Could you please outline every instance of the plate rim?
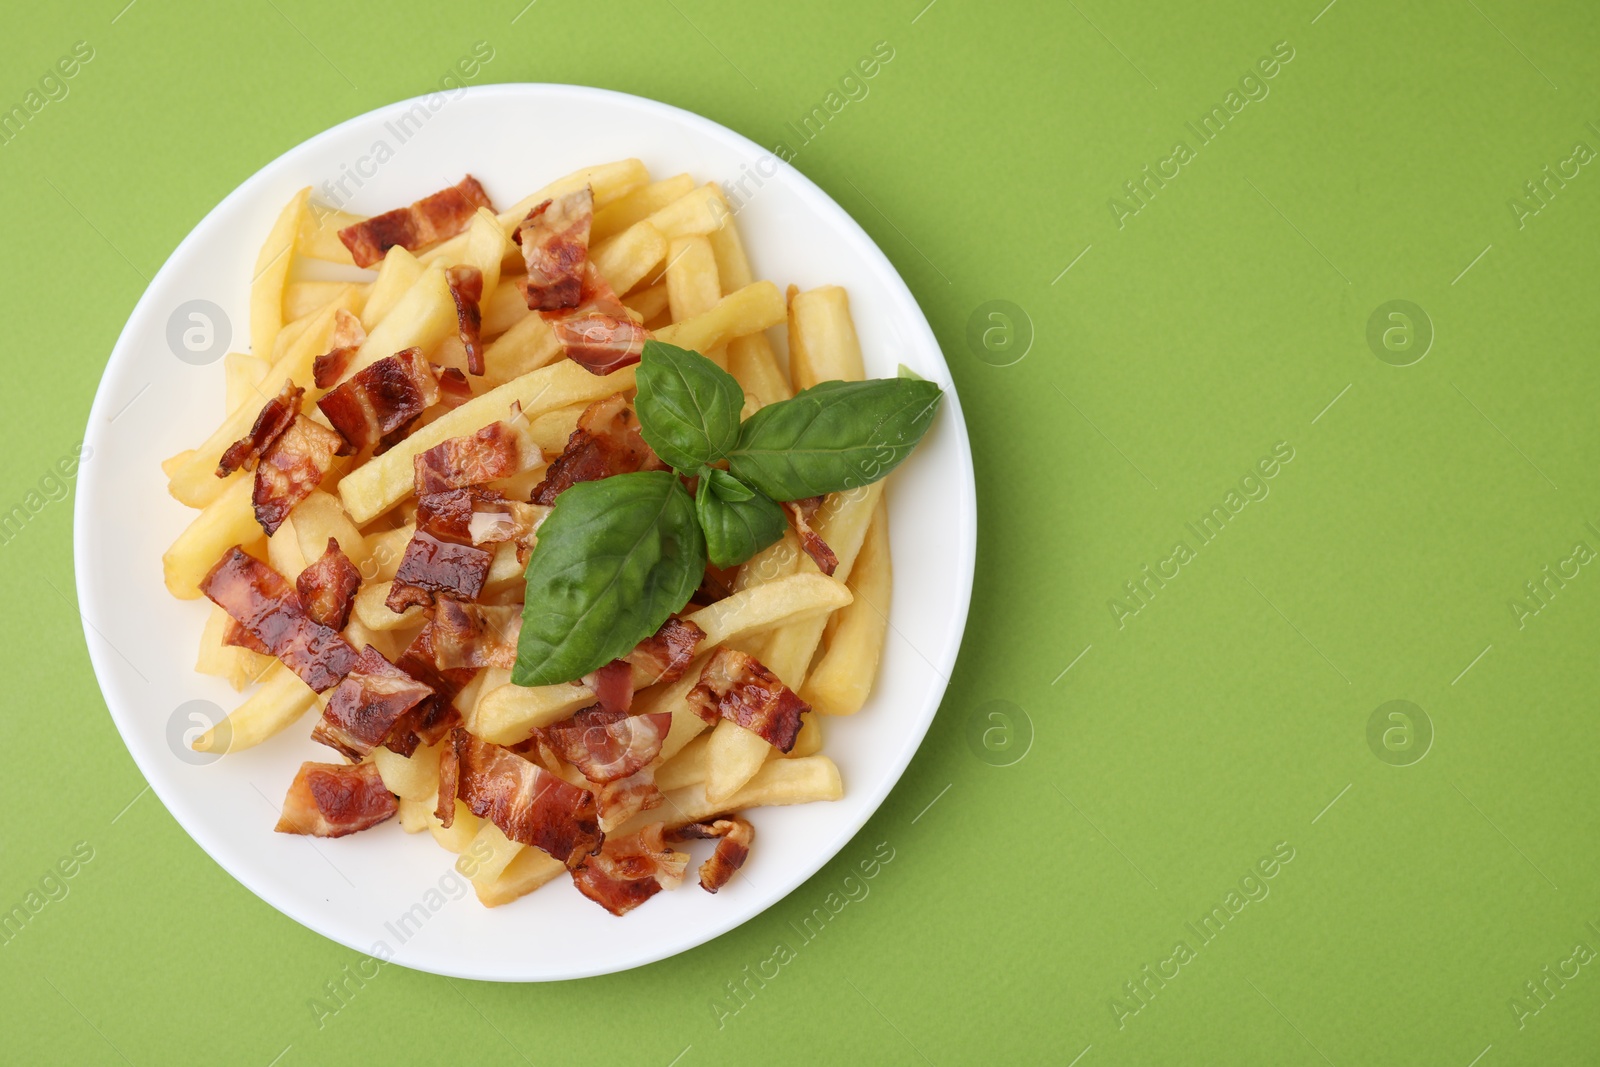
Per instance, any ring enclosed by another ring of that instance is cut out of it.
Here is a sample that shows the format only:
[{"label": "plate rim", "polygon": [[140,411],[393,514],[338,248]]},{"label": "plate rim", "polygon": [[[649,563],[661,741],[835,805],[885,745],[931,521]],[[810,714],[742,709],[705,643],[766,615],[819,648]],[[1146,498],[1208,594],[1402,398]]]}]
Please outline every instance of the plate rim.
[{"label": "plate rim", "polygon": [[[946,644],[932,663],[940,679],[929,696],[931,705],[916,717],[878,786],[869,792],[860,817],[840,826],[814,857],[803,858],[778,888],[761,894],[761,903],[729,925],[712,924],[662,939],[628,964],[575,968],[558,974],[514,975],[390,960],[410,970],[471,980],[522,983],[573,980],[633,970],[682,954],[727,934],[779,904],[836,858],[876,814],[905,773],[942,706],[966,631],[976,566],[978,525],[975,470],[969,437],[952,372],[944,398],[961,467],[956,492],[961,552],[949,577],[956,580],[958,610]],[[92,573],[93,528],[87,514],[100,473],[93,463],[86,463],[75,490],[73,513],[73,558],[75,591],[81,626],[95,680],[122,745],[150,788],[192,843],[254,897],[295,923],[343,947],[370,956],[370,947],[357,944],[295,896],[281,900],[207,846],[184,813],[181,790],[144,765],[129,740],[123,719],[132,729],[131,709],[118,710],[101,675],[109,653],[98,643],[90,615],[94,608],[83,574]],[[870,267],[885,276],[916,314],[908,325],[951,371],[949,361],[914,293],[882,249],[848,211],[805,174],[753,140],[705,116],[659,100],[600,87],[552,82],[503,82],[464,87],[454,99],[552,93],[635,110],[685,124],[750,156],[773,158],[801,196],[835,215],[871,253]],[[113,366],[129,358],[131,326],[143,315],[163,281],[201,243],[213,220],[269,183],[284,161],[379,115],[408,108],[438,94],[430,92],[378,106],[348,118],[284,150],[258,168],[204,214],[173,249],[140,294],[108,354],[88,414],[82,442],[93,450],[105,445],[105,409],[112,401],[106,386]]]}]

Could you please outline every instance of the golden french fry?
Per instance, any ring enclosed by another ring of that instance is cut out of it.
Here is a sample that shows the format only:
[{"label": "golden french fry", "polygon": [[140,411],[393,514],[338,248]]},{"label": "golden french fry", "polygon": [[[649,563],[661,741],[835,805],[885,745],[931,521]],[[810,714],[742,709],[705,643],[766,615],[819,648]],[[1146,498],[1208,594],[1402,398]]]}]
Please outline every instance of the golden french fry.
[{"label": "golden french fry", "polygon": [[411,252],[402,246],[396,245],[389,249],[378,269],[378,276],[368,293],[360,314],[363,328],[369,333],[391,312],[398,302],[421,276],[425,268]]},{"label": "golden french fry", "polygon": [[241,691],[261,678],[270,667],[277,662],[274,658],[238,646],[222,643],[232,620],[220,607],[213,605],[202,633],[195,669],[199,673],[223,678],[237,691]]},{"label": "golden french fry", "polygon": [[488,907],[495,907],[512,902],[566,872],[566,866],[538,848],[526,848],[515,857],[494,880],[485,882],[473,881],[474,889],[479,902]]},{"label": "golden french fry", "polygon": [[202,510],[163,556],[164,578],[168,591],[181,600],[200,598],[199,583],[228,548],[235,545],[248,544],[261,536],[261,528],[255,518],[252,504],[253,480],[248,477],[233,479],[222,495]]},{"label": "golden french fry", "polygon": [[789,344],[790,372],[793,388],[797,392],[827,380],[860,381],[865,375],[863,360],[846,293],[841,287],[830,285],[795,294],[789,304]]},{"label": "golden french fry", "polygon": [[269,362],[257,356],[240,353],[229,353],[224,357],[223,364],[225,384],[225,408],[229,411],[247,404],[255,397],[257,403],[264,402],[262,382],[271,367]]},{"label": "golden french fry", "polygon": [[338,236],[338,231],[363,221],[367,218],[312,202],[301,217],[297,253],[310,258],[354,266],[353,257]]},{"label": "golden french fry", "polygon": [[765,405],[791,398],[793,393],[789,380],[779,365],[772,345],[765,331],[757,331],[735,339],[727,345],[727,368],[739,382],[746,395],[745,417]]},{"label": "golden french fry", "polygon": [[626,294],[648,275],[661,263],[668,253],[669,239],[647,220],[634,225],[616,237],[592,249],[590,258],[596,269],[617,294]]},{"label": "golden french fry", "polygon": [[370,550],[365,536],[360,533],[343,508],[337,497],[320,489],[312,492],[293,509],[290,516],[302,556],[311,563],[321,559],[330,537],[337,542],[342,553],[356,565],[369,556]]},{"label": "golden french fry", "polygon": [[708,799],[703,782],[666,791],[666,804],[642,813],[617,830],[614,836],[623,836],[651,823],[665,821],[670,828],[700,821],[721,813],[758,807],[788,805],[838,799],[843,795],[842,782],[837,766],[825,755],[768,761],[738,792],[721,804]]},{"label": "golden french fry", "polygon": [[[283,301],[285,322],[291,323],[313,314],[341,295],[349,283],[337,281],[297,281],[286,284]],[[364,294],[367,285],[361,282],[358,287]]]},{"label": "golden french fry", "polygon": [[383,746],[373,749],[372,758],[387,789],[402,798],[414,801],[424,801],[436,798],[439,787],[439,767],[441,748],[437,745],[419,745],[411,757],[403,756]]},{"label": "golden french fry", "polygon": [[525,375],[477,397],[421,428],[383,454],[344,476],[337,488],[347,511],[358,525],[366,523],[412,494],[414,481],[413,460],[415,456],[451,437],[472,433],[492,422],[509,418],[512,403],[520,403],[523,417],[530,420],[555,409],[611,395],[634,387],[634,368],[630,366],[605,376],[594,376],[568,359]]},{"label": "golden french fry", "polygon": [[722,296],[710,241],[702,234],[672,239],[667,256],[666,278],[671,315],[674,322],[681,322],[707,312],[719,302]]},{"label": "golden french fry", "polygon": [[772,745],[759,735],[726,718],[718,721],[711,732],[707,752],[707,772],[703,787],[707,802],[723,805],[751,779],[775,751]]},{"label": "golden french fry", "polygon": [[382,632],[406,627],[423,621],[425,609],[422,605],[409,606],[403,613],[395,613],[386,606],[385,602],[392,588],[392,580],[372,583],[364,583],[356,593],[353,603],[353,617],[372,630]]},{"label": "golden french fry", "polygon": [[345,380],[375,362],[411,347],[416,347],[429,351],[457,330],[457,310],[442,266],[436,265],[423,272],[383,318],[374,325],[341,380]]},{"label": "golden french fry", "polygon": [[316,704],[316,694],[288,668],[275,661],[263,676],[260,686],[222,721],[195,739],[190,745],[195,751],[224,753],[240,751],[260,744],[296,721]]},{"label": "golden french fry", "polygon": [[429,828],[437,842],[448,851],[459,854],[465,851],[470,847],[481,827],[483,820],[472,813],[465,803],[457,799],[455,803],[455,813],[451,827],[445,828],[436,816],[429,815]]},{"label": "golden french fry", "polygon": [[590,240],[593,245],[618,234],[693,191],[695,187],[694,179],[686,172],[664,180],[653,182],[619,199],[607,207],[596,211],[591,227]]},{"label": "golden french fry", "polygon": [[659,762],[655,774],[655,783],[658,789],[667,792],[704,781],[707,771],[707,751],[711,735],[703,733],[690,741],[672,758]]},{"label": "golden french fry", "polygon": [[186,449],[162,461],[161,466],[163,473],[170,478],[179,469],[193,458],[196,450]]},{"label": "golden french fry", "polygon": [[624,305],[635,315],[640,322],[649,322],[669,309],[669,296],[666,281],[658,284],[636,290],[623,300]]},{"label": "golden french fry", "polygon": [[475,884],[492,884],[519,853],[528,847],[518,842],[512,841],[492,822],[484,820],[471,844],[461,853],[456,865],[457,870]]},{"label": "golden french fry", "polygon": [[[241,481],[250,482],[251,476],[237,472],[222,480],[214,475],[225,449],[249,432],[265,401],[257,395],[231,411],[221,424],[178,470],[170,476],[169,491],[179,501],[192,507],[205,507],[221,497],[230,485]],[[281,389],[286,378],[309,388],[312,380],[312,366],[316,356],[326,353],[339,309],[352,310],[358,298],[354,286],[348,286],[345,294],[313,317],[268,371],[262,382],[262,390],[271,396]],[[310,408],[314,390],[308,389],[305,407]]]},{"label": "golden french fry", "polygon": [[711,243],[722,287],[725,294],[733,292],[750,284],[754,277],[733,218],[733,212],[719,186],[712,183],[707,187],[715,191],[714,195],[719,202],[712,210],[722,213],[726,219],[724,225],[708,234]]},{"label": "golden french fry", "polygon": [[274,339],[284,324],[283,296],[286,281],[310,191],[309,186],[296,194],[280,214],[258,255],[252,277],[250,305],[250,336],[253,355],[264,356],[271,352]]},{"label": "golden french fry", "polygon": [[479,334],[484,338],[495,338],[532,315],[522,292],[516,283],[517,279],[514,275],[509,277],[502,276],[500,283],[492,290],[485,288],[485,296],[480,305],[482,320]]},{"label": "golden french fry", "polygon": [[541,315],[529,314],[513,324],[488,345],[484,352],[485,373],[480,380],[487,388],[494,388],[547,365],[564,356],[564,349],[547,323]]},{"label": "golden french fry", "polygon": [[784,321],[785,313],[782,296],[771,282],[762,280],[724,297],[709,311],[686,321],[669,326],[657,332],[656,339],[704,354],[737,338],[760,331]]},{"label": "golden french fry", "polygon": [[650,215],[647,221],[658,231],[668,238],[707,234],[720,230],[731,216],[721,189],[712,183],[697,188]]},{"label": "golden french fry", "polygon": [[397,571],[406,547],[414,533],[415,525],[409,524],[399,528],[367,535],[368,554],[365,558],[356,562],[364,583],[373,583],[390,581]]},{"label": "golden french fry", "polygon": [[822,749],[822,734],[820,715],[813,713],[802,714],[801,729],[790,752],[783,755],[787,758],[800,758],[816,754]]},{"label": "golden french fry", "polygon": [[502,261],[516,250],[492,212],[485,208],[480,208],[475,214],[466,234],[468,243],[458,264],[477,267],[482,274],[482,292],[486,295],[496,292],[500,278]]},{"label": "golden french fry", "polygon": [[892,568],[887,527],[887,509],[880,498],[866,538],[849,575],[849,585],[856,599],[833,616],[829,624],[834,627],[826,651],[807,677],[798,695],[820,714],[835,715],[855,714],[864,705],[877,673],[886,634],[892,584]]},{"label": "golden french fry", "polygon": [[302,552],[291,513],[268,539],[268,555],[267,563],[292,583],[311,562]]},{"label": "golden french fry", "polygon": [[742,565],[734,583],[734,591],[737,593],[791,576],[797,572],[802,554],[797,537],[792,529],[786,531],[784,537],[758,552]]}]

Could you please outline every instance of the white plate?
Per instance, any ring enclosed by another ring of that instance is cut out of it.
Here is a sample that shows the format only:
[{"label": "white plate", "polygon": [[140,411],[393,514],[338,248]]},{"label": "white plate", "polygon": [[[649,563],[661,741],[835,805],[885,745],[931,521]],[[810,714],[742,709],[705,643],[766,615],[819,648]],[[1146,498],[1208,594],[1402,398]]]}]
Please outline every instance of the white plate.
[{"label": "white plate", "polygon": [[[942,698],[965,625],[974,566],[976,513],[972,463],[959,404],[937,342],[905,283],[863,230],[818,187],[751,141],[696,115],[649,100],[597,89],[557,85],[501,85],[392,105],[330,129],[270,163],[217,206],[180,245],[146,291],[112,353],[90,414],[76,506],[75,549],[78,591],[90,656],[116,726],[156,794],[199,845],[251,891],[299,923],[356,950],[424,971],[475,979],[522,981],[565,979],[619,971],[676,954],[726,932],[783,898],[843,848],[883,801],[917,749]],[[169,342],[169,322],[189,300],[211,301],[228,316],[235,351],[248,345],[248,285],[257,251],[284,202],[309,183],[323,199],[344,175],[348,210],[375,214],[474,174],[501,208],[578,167],[637,155],[658,178],[685,171],[729,186],[756,276],[806,288],[834,282],[848,289],[870,376],[892,376],[901,362],[946,390],[935,428],[888,485],[895,575],[890,635],[873,699],[858,716],[825,721],[825,752],[839,764],[846,790],[842,801],[757,810],[755,846],[741,875],[714,897],[688,881],[621,918],[611,916],[562,880],[500,909],[482,908],[429,834],[405,835],[395,822],[334,841],[273,833],[277,810],[301,761],[331,759],[329,750],[309,740],[309,717],[258,748],[203,764],[184,745],[194,700],[230,710],[240,699],[226,684],[191,669],[208,602],[176,602],[162,586],[161,555],[194,514],[168,497],[159,461],[206,438],[223,414],[223,364],[180,360]],[[429,100],[441,105],[401,143],[398,117]],[[379,141],[394,154],[374,168]]]}]

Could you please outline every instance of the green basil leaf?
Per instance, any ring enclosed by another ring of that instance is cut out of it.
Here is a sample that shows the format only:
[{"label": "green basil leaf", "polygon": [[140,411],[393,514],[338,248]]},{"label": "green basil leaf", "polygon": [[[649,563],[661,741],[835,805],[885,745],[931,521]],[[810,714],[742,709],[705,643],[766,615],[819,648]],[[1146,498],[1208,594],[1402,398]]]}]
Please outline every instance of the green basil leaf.
[{"label": "green basil leaf", "polygon": [[735,378],[703,355],[652,339],[646,343],[636,377],[638,391],[635,406],[644,439],[667,464],[684,472],[722,459],[737,442],[745,394]]},{"label": "green basil leaf", "polygon": [[716,567],[725,568],[743,563],[757,552],[780,539],[788,523],[782,508],[769,498],[748,488],[731,475],[719,469],[708,468],[701,471],[695,502],[696,512],[704,532],[709,558]]},{"label": "green basil leaf", "polygon": [[542,523],[526,571],[526,598],[512,682],[525,686],[554,684],[574,680],[631,651],[639,642],[655,633],[672,613],[682,608],[701,583],[705,567],[705,546],[691,498],[674,473],[655,471],[626,474],[575,484],[560,494],[550,515]]},{"label": "green basil leaf", "polygon": [[882,479],[911,453],[931,425],[943,394],[936,384],[908,377],[857,382],[824,381],[790,399],[765,406],[744,422],[738,445],[727,454],[731,474],[775,500],[786,501],[851,489]]}]

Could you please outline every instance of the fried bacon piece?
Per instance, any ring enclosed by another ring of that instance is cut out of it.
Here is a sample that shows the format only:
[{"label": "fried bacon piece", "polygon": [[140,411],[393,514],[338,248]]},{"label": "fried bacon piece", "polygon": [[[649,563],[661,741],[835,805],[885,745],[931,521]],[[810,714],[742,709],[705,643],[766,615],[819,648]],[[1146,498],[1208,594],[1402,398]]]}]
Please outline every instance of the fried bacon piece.
[{"label": "fried bacon piece", "polygon": [[555,200],[547,200],[536,206],[518,226],[513,239],[522,247],[528,278],[517,283],[529,308],[533,310],[550,310],[574,307],[580,303],[594,206],[592,188],[586,187]]},{"label": "fried bacon piece", "polygon": [[787,502],[783,505],[800,540],[802,548],[824,574],[831,577],[839,565],[837,557],[825,540],[812,529],[810,522],[823,501],[822,495],[797,501]]},{"label": "fried bacon piece", "polygon": [[430,687],[416,680],[393,664],[369,644],[364,649],[354,667],[334,690],[312,734],[312,739],[333,748],[352,761],[359,761],[384,741],[402,715],[436,694]]},{"label": "fried bacon piece", "polygon": [[680,841],[695,839],[720,839],[714,853],[699,868],[700,886],[708,892],[713,894],[723,887],[742,866],[747,858],[753,838],[753,826],[743,818],[733,815],[727,815],[708,821],[686,825],[673,830],[669,836],[671,840]]},{"label": "fried bacon piece", "polygon": [[619,712],[625,714],[630,710],[634,688],[633,680],[634,672],[632,666],[619,658],[584,676],[580,681],[594,692],[599,707],[608,712]]},{"label": "fried bacon piece", "polygon": [[335,323],[330,340],[330,350],[313,361],[313,381],[318,388],[326,390],[335,385],[345,374],[367,336],[358,317],[342,308],[336,312]]},{"label": "fried bacon piece", "polygon": [[300,768],[286,796],[275,832],[327,837],[340,837],[369,828],[393,816],[398,810],[396,799],[383,784],[376,765],[369,763],[347,765],[304,762]]},{"label": "fried bacon piece", "polygon": [[666,798],[655,783],[655,767],[647,766],[627,777],[602,784],[596,793],[599,824],[603,832],[609,833],[644,811],[653,809],[664,803]]},{"label": "fried bacon piece", "polygon": [[672,682],[681,677],[694,657],[696,648],[705,635],[704,631],[695,624],[675,617],[669,617],[656,634],[644,640],[622,659],[644,675],[644,680],[636,682],[635,688],[642,688],[662,682]]},{"label": "fried bacon piece", "polygon": [[228,550],[200,583],[201,591],[239,623],[265,649],[280,660],[316,692],[323,692],[337,684],[357,662],[357,653],[338,631],[310,617],[296,589],[280,574],[236,546]]},{"label": "fried bacon piece", "polygon": [[629,777],[648,765],[659,753],[671,724],[671,712],[633,716],[621,711],[611,711],[597,704],[581,710],[568,719],[534,731],[540,740],[565,762],[575,767],[591,782],[606,783]]},{"label": "fried bacon piece", "polygon": [[470,486],[425,495],[418,500],[417,525],[439,537],[461,543],[490,544],[525,538],[548,513],[550,509],[508,499],[497,491]]},{"label": "fried bacon piece", "polygon": [[480,340],[481,324],[482,319],[480,305],[483,295],[483,274],[477,267],[466,265],[448,267],[446,274],[447,284],[456,308],[459,336],[465,351],[469,374],[484,375],[483,351]]},{"label": "fried bacon piece", "polygon": [[251,471],[265,452],[289,427],[299,415],[304,389],[294,385],[293,380],[286,380],[282,390],[264,405],[247,435],[230,445],[221,456],[216,472],[217,477],[223,478],[240,469]]},{"label": "fried bacon piece", "polygon": [[551,462],[545,478],[532,492],[531,503],[551,507],[560,493],[574,484],[637,471],[665,469],[665,465],[642,438],[636,414],[623,396],[616,395],[594,402],[583,412],[561,455]]},{"label": "fried bacon piece", "polygon": [[427,408],[440,400],[440,389],[432,369],[419,348],[409,348],[368,365],[317,401],[317,406],[349,443],[348,451],[357,451],[379,443],[382,438],[406,427]]},{"label": "fried bacon piece", "polygon": [[542,313],[568,357],[594,375],[603,375],[639,361],[649,332],[636,322],[592,263],[585,263],[584,268],[581,297],[576,307],[558,312],[547,311]]},{"label": "fried bacon piece", "polygon": [[397,667],[432,690],[433,696],[405,713],[397,720],[383,744],[400,755],[410,756],[419,744],[437,744],[461,721],[453,702],[455,697],[477,672],[473,669],[439,669],[436,665],[436,654],[433,641],[433,625],[431,621],[424,626],[395,662]]},{"label": "fried bacon piece", "polygon": [[339,239],[350,251],[356,266],[370,267],[382,260],[390,247],[398,245],[414,252],[463,232],[478,208],[492,208],[492,203],[476,179],[469,174],[460,183],[417,201],[406,207],[395,209],[339,231]]},{"label": "fried bacon piece", "polygon": [[669,849],[663,841],[662,823],[654,823],[627,837],[607,840],[599,852],[584,859],[572,872],[574,884],[582,894],[618,916],[625,914],[663,889],[672,889],[681,884],[689,857]]},{"label": "fried bacon piece", "polygon": [[690,705],[706,722],[715,722],[720,716],[752,731],[786,754],[791,750],[801,725],[801,713],[811,709],[753,656],[721,646],[706,664],[699,683],[686,695]]},{"label": "fried bacon piece", "polygon": [[362,581],[359,570],[343,553],[336,539],[329,537],[323,556],[306,568],[296,579],[296,589],[312,619],[336,630],[343,630],[348,623],[354,596]]},{"label": "fried bacon piece", "polygon": [[244,648],[265,656],[271,656],[270,650],[261,642],[247,631],[237,620],[230,618],[223,635],[222,644]]},{"label": "fried bacon piece", "polygon": [[385,602],[390,610],[399,613],[414,605],[430,605],[440,593],[461,600],[475,600],[481,592],[492,563],[493,553],[489,550],[468,544],[459,544],[437,537],[420,527],[408,543]]},{"label": "fried bacon piece", "polygon": [[440,369],[436,369],[440,394],[439,401],[447,410],[452,410],[474,398],[468,379],[459,369],[452,367]]},{"label": "fried bacon piece", "polygon": [[572,869],[587,856],[599,850],[604,839],[596,820],[594,794],[568,783],[508,749],[479,740],[464,729],[455,728],[441,757],[438,817],[447,828],[454,819],[454,799],[460,798],[474,814],[492,821],[509,839],[540,848]]},{"label": "fried bacon piece", "polygon": [[510,670],[514,667],[522,619],[522,607],[518,605],[485,605],[461,602],[439,595],[431,625],[436,667],[441,670],[472,669],[489,666]]},{"label": "fried bacon piece", "polygon": [[415,489],[419,497],[503,478],[542,463],[544,458],[537,445],[524,445],[522,439],[507,422],[496,421],[471,434],[447,439],[413,457]]},{"label": "fried bacon piece", "polygon": [[343,436],[302,415],[296,417],[285,431],[262,454],[256,469],[252,498],[255,517],[268,535],[274,534],[296,505],[318,488],[336,456],[347,449]]}]

